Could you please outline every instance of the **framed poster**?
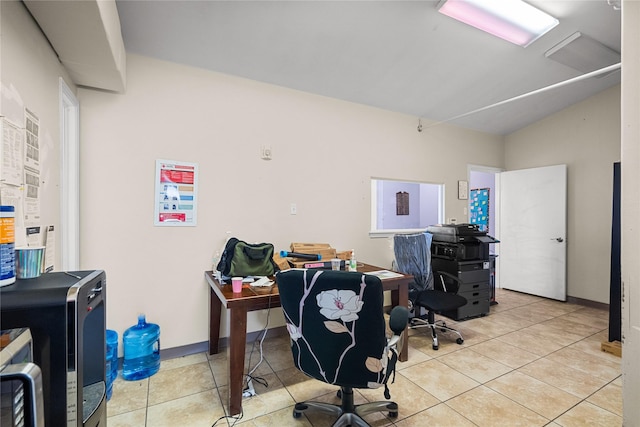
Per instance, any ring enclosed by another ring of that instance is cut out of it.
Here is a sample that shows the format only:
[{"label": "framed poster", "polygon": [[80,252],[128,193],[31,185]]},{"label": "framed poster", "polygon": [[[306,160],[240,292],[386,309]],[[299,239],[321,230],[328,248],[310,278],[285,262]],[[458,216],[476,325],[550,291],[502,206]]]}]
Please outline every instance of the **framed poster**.
[{"label": "framed poster", "polygon": [[479,231],[489,232],[489,202],[490,188],[482,188],[480,189],[473,189],[470,191],[469,208],[470,223],[479,225]]},{"label": "framed poster", "polygon": [[182,162],[167,160],[156,160],[154,226],[197,226],[197,187],[198,167],[197,163]]}]

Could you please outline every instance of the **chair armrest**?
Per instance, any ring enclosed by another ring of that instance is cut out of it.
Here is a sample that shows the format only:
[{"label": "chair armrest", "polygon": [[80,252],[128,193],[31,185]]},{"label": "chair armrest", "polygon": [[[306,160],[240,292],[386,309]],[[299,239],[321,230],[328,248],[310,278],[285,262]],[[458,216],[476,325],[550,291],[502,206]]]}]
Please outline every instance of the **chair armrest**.
[{"label": "chair armrest", "polygon": [[407,308],[402,306],[397,306],[392,309],[390,315],[389,324],[389,328],[393,331],[394,335],[401,335],[404,331],[408,323],[409,313]]},{"label": "chair armrest", "polygon": [[447,277],[459,283],[462,281],[456,276],[444,271],[436,271],[435,274]]},{"label": "chair armrest", "polygon": [[[464,281],[463,281],[456,276],[447,272],[443,271],[435,271],[434,274],[440,276],[440,285],[442,286],[442,290],[446,292],[450,292],[447,289],[443,279],[443,277],[446,277],[452,280],[457,283],[457,284],[458,289],[463,282],[464,284]],[[435,286],[434,287],[434,289],[438,289]]]}]

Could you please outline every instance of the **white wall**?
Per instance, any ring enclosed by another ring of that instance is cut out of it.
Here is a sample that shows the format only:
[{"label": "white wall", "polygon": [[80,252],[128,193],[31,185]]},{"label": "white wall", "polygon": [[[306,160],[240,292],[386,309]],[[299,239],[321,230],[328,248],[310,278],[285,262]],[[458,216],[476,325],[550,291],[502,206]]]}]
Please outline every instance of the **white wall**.
[{"label": "white wall", "polygon": [[[31,17],[22,2],[14,1],[0,1],[1,36],[0,47],[1,56],[0,77],[2,87],[0,99],[0,115],[5,116],[24,129],[24,107],[28,108],[39,118],[40,128],[39,136],[41,177],[40,188],[42,226],[53,225],[59,229],[60,203],[60,160],[59,79],[63,78],[68,86],[75,92],[75,86],[48,43]],[[56,266],[60,267],[60,238],[56,242]]]},{"label": "white wall", "polygon": [[[359,260],[390,268],[392,255],[389,239],[370,239],[370,177],[446,183],[446,214],[462,218],[466,202],[457,200],[457,181],[467,177],[467,163],[502,167],[503,151],[502,138],[442,125],[416,132],[416,118],[134,55],[127,56],[127,92],[123,95],[80,89],[78,95],[81,107],[81,267],[106,269],[108,286],[107,327],[121,331],[135,322],[139,310],[161,326],[164,349],[208,340],[208,289],[202,273],[211,267],[212,254],[223,244],[227,231],[243,240],[273,242],[277,250],[286,249],[292,241],[327,242],[339,250],[355,249]],[[153,227],[154,164],[158,158],[199,163],[198,227],[167,228]],[[248,330],[261,329],[265,313],[250,316]],[[260,160],[260,146],[271,145],[274,160]],[[298,215],[290,215],[290,203],[297,203]],[[223,322],[222,336],[227,335],[227,324]]]},{"label": "white wall", "polygon": [[569,296],[605,303],[609,302],[613,172],[613,163],[620,160],[620,86],[618,85],[512,134],[505,138],[505,166],[507,170],[520,169],[566,163],[568,167],[567,236],[567,292]]}]

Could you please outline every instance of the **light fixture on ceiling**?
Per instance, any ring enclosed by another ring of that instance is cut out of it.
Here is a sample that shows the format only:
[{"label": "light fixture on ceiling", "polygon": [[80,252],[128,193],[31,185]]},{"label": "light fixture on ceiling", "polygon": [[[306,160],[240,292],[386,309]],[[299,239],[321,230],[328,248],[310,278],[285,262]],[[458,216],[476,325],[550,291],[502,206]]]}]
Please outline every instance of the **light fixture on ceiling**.
[{"label": "light fixture on ceiling", "polygon": [[[576,32],[550,49],[545,53],[545,57],[554,60],[581,72],[587,73],[621,62],[621,57],[619,53],[597,41],[579,32]],[[604,78],[604,75],[599,76]]]},{"label": "light fixture on ceiling", "polygon": [[439,12],[453,18],[515,44],[526,47],[560,23],[557,19],[538,9],[520,0],[442,0],[438,5]]}]

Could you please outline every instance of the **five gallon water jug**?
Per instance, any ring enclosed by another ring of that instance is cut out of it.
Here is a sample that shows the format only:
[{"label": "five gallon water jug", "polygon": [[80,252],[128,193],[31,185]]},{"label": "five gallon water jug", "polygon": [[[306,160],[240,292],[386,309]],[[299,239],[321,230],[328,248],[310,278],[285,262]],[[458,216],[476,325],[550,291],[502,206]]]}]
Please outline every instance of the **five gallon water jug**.
[{"label": "five gallon water jug", "polygon": [[113,387],[113,383],[117,377],[118,363],[118,335],[116,331],[107,329],[106,332],[106,370],[105,374],[106,378],[106,396],[108,401],[111,397]]},{"label": "five gallon water jug", "polygon": [[160,329],[159,325],[151,323],[147,323],[144,314],[138,315],[138,324],[129,328],[124,332],[123,337],[124,354],[122,375],[125,380],[138,380],[146,378],[154,374],[159,370],[160,364]]}]

